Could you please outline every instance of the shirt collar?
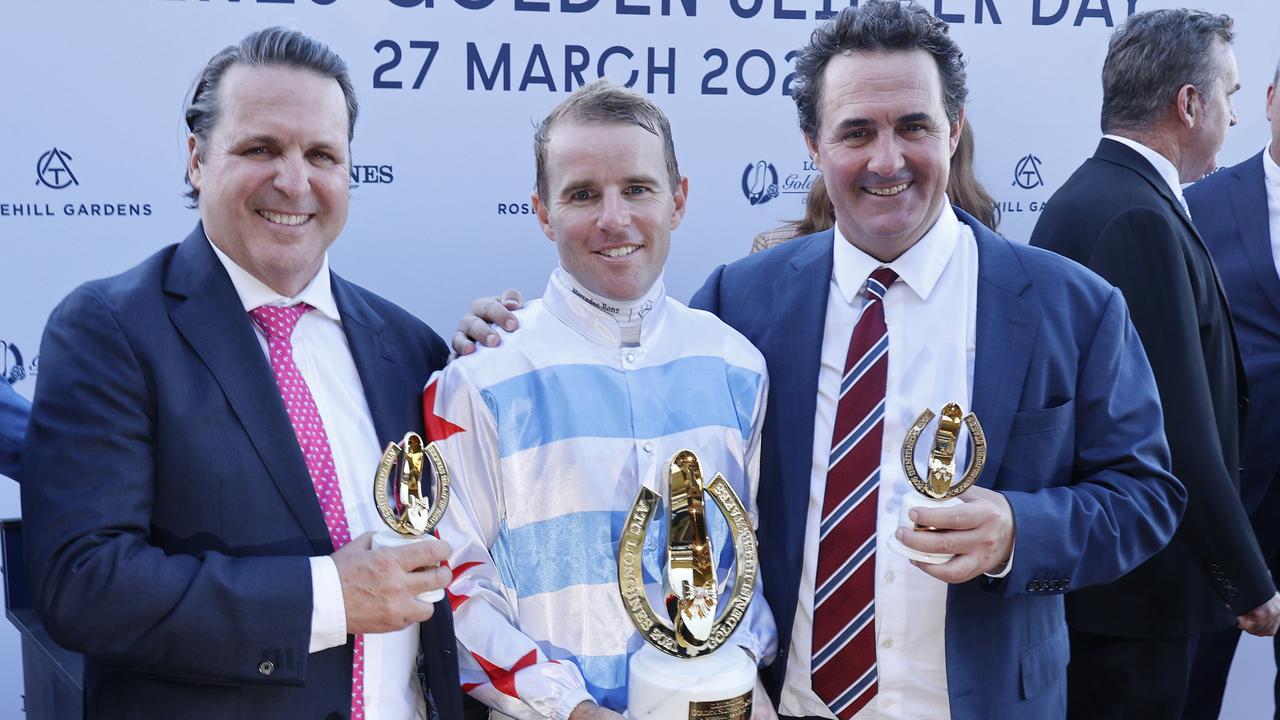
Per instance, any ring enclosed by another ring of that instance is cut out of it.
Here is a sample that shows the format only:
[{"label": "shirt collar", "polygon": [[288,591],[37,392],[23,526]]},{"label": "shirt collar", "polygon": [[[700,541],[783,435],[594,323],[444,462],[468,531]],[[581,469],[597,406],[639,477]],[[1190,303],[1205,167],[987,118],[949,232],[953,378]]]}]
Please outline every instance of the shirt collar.
[{"label": "shirt collar", "polygon": [[1264,177],[1268,188],[1280,188],[1280,167],[1273,158],[1271,154],[1272,143],[1268,143],[1263,152]]},{"label": "shirt collar", "polygon": [[227,272],[246,312],[268,305],[288,307],[305,302],[330,319],[341,322],[331,285],[327,252],[325,255],[320,269],[304,289],[295,297],[286,297],[267,286],[236,263],[209,239],[209,244]]},{"label": "shirt collar", "polygon": [[878,268],[884,266],[893,269],[904,283],[923,300],[927,300],[953,255],[960,237],[960,222],[951,208],[950,202],[944,197],[942,211],[932,227],[914,245],[893,261],[884,263],[857,248],[844,237],[837,224],[834,229],[834,251],[833,274],[839,290],[846,301],[852,305],[865,289],[867,278]]},{"label": "shirt collar", "polygon": [[613,348],[622,347],[622,333],[615,314],[624,308],[642,313],[639,344],[643,346],[658,328],[665,311],[665,287],[662,274],[657,278],[649,290],[639,299],[625,303],[616,303],[601,298],[587,291],[562,267],[557,267],[551,276],[542,299],[544,307],[563,322],[594,342]]},{"label": "shirt collar", "polygon": [[1179,174],[1177,169],[1169,159],[1156,151],[1132,139],[1105,133],[1103,137],[1125,145],[1137,152],[1150,163],[1172,191],[1174,195],[1185,207],[1186,203],[1182,192]]}]

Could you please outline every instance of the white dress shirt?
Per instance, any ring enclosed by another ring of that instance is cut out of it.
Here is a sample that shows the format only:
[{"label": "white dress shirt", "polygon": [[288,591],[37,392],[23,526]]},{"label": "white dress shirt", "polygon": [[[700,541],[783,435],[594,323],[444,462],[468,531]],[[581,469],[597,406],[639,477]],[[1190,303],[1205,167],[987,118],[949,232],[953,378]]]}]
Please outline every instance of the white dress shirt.
[{"label": "white dress shirt", "polygon": [[1104,134],[1104,138],[1126,145],[1137,152],[1152,165],[1171,190],[1189,218],[1190,214],[1188,206],[1182,192],[1179,172],[1170,160],[1161,154],[1139,142],[1122,136],[1108,134]]},{"label": "white dress shirt", "polygon": [[1280,275],[1280,169],[1272,155],[1272,146],[1270,142],[1263,153],[1263,160],[1268,212],[1270,237],[1273,261],[1278,275]]},{"label": "white dress shirt", "polygon": [[[369,530],[385,529],[372,498],[373,478],[382,453],[355,363],[351,354],[331,287],[327,255],[317,275],[296,297],[283,297],[243,269],[210,242],[228,274],[246,312],[265,305],[290,306],[305,302],[316,309],[301,316],[291,339],[295,364],[309,387],[328,437],[352,539]],[[425,700],[417,673],[418,625],[397,632],[365,635],[364,664],[366,720],[401,720],[407,718],[425,718]],[[313,604],[310,653],[345,644],[347,635],[345,608],[338,572],[331,556],[311,557]],[[266,337],[254,322],[254,329],[265,356],[269,350]]]},{"label": "white dress shirt", "polygon": [[[949,717],[945,655],[946,584],[922,572],[888,547],[888,538],[897,530],[903,494],[916,492],[907,481],[899,460],[900,444],[919,414],[928,407],[937,414],[945,403],[956,402],[969,412],[974,364],[978,254],[972,229],[957,220],[948,203],[932,228],[912,248],[890,263],[883,263],[855,248],[835,228],[834,257],[822,344],[802,573],[788,665],[779,710],[781,715],[835,717],[812,690],[811,669],[814,588],[818,554],[818,535],[839,386],[858,310],[864,300],[866,281],[876,268],[887,265],[900,275],[883,300],[889,340],[887,388],[878,506],[875,597],[878,694],[855,718],[862,720],[883,718],[937,720]],[[924,467],[932,442],[917,444],[917,467]],[[968,442],[962,439],[957,456],[958,468],[967,466]],[[923,434],[929,439],[937,423],[935,419]]]}]

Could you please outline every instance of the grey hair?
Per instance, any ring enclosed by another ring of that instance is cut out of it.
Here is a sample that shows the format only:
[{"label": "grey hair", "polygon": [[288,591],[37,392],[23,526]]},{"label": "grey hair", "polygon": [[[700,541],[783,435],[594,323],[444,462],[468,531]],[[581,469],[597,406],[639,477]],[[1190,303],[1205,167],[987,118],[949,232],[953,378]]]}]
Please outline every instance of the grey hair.
[{"label": "grey hair", "polygon": [[537,126],[534,139],[536,183],[538,196],[543,202],[547,201],[546,156],[550,133],[556,123],[573,121],[590,124],[624,124],[638,126],[663,140],[665,165],[673,194],[679,188],[680,176],[670,123],[664,112],[654,103],[640,94],[613,84],[603,77],[579,88],[557,106]]},{"label": "grey hair", "polygon": [[1223,72],[1213,53],[1218,42],[1229,45],[1234,39],[1232,19],[1227,15],[1179,8],[1154,10],[1133,15],[1112,34],[1102,72],[1103,96],[1101,127],[1104,133],[1122,129],[1141,130],[1149,128],[1160,119],[1168,105],[1184,85],[1192,85],[1202,94],[1211,93]]},{"label": "grey hair", "polygon": [[[253,32],[234,45],[228,46],[212,57],[201,72],[185,111],[185,120],[189,131],[196,136],[198,144],[205,143],[220,114],[218,91],[223,78],[229,69],[238,64],[254,67],[285,67],[309,70],[335,80],[341,88],[345,100],[348,122],[348,142],[352,140],[359,107],[346,62],[327,45],[303,33],[277,26]],[[186,194],[194,208],[198,203],[199,191],[186,180],[190,189]]]},{"label": "grey hair", "polygon": [[965,61],[958,44],[950,37],[948,25],[930,14],[914,2],[905,5],[896,0],[868,0],[855,7],[846,7],[814,30],[807,45],[800,49],[795,60],[795,80],[792,86],[792,95],[797,106],[799,125],[806,136],[815,137],[819,126],[822,78],[828,63],[834,55],[862,51],[900,51],[923,50],[931,56],[937,65],[941,81],[944,107],[949,121],[956,122],[967,100]]}]

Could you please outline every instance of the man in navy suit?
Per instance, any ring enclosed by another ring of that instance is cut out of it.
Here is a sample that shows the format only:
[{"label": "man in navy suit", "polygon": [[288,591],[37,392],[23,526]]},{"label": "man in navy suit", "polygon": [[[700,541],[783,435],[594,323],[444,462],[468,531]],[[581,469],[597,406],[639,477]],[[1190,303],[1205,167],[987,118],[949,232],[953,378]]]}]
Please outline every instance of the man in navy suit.
[{"label": "man in navy suit", "polygon": [[1058,252],[1091,268],[1123,292],[1159,386],[1173,471],[1189,492],[1183,523],[1169,546],[1131,573],[1113,583],[1072,593],[1066,600],[1071,636],[1070,715],[1082,718],[1177,718],[1184,707],[1196,635],[1237,625],[1260,634],[1273,635],[1280,620],[1280,601],[1240,500],[1238,478],[1241,421],[1248,398],[1228,306],[1212,260],[1182,202],[1180,183],[1197,179],[1214,167],[1216,153],[1235,118],[1231,97],[1238,87],[1231,17],[1197,11],[1169,9],[1136,14],[1113,34],[1103,66],[1102,138],[1096,151],[1051,198],[1034,231],[1031,244]]},{"label": "man in navy suit", "polygon": [[[1238,340],[1250,397],[1243,437],[1240,497],[1273,577],[1280,565],[1280,483],[1274,482],[1280,470],[1280,419],[1274,411],[1280,401],[1280,275],[1276,274],[1280,251],[1280,107],[1280,68],[1266,92],[1266,112],[1273,136],[1269,145],[1250,159],[1209,176],[1187,189],[1186,197],[1195,225],[1213,258],[1226,295]],[[1184,718],[1217,719],[1231,661],[1241,633],[1237,626],[1199,636]],[[1280,644],[1272,644],[1279,653]]]},{"label": "man in navy suit", "polygon": [[[1065,715],[1067,642],[1062,595],[1069,589],[1112,580],[1142,562],[1171,538],[1186,496],[1171,474],[1152,373],[1118,292],[1081,267],[1052,254],[1008,242],[950,205],[945,195],[949,162],[964,124],[965,76],[960,51],[942,23],[917,6],[872,0],[847,8],[819,27],[797,58],[794,92],[806,141],[833,197],[837,226],[718,268],[690,304],[714,312],[753,342],[765,357],[772,378],[762,439],[759,534],[764,590],[779,628],[779,656],[765,671],[765,683],[783,718],[1061,718]],[[927,531],[898,526],[902,502],[912,493],[900,460],[905,434],[919,413],[952,401],[975,413],[986,433],[986,470],[956,508],[915,510],[909,519]],[[825,545],[843,536],[848,517],[865,533],[855,548],[834,546],[840,569],[824,578]],[[864,472],[849,499],[827,503],[849,457]],[[941,564],[910,563],[887,546],[893,539],[916,551],[954,556]],[[852,609],[833,639],[817,639],[828,615]],[[476,315],[511,326],[497,303],[477,301]],[[492,344],[479,318],[467,317],[460,332]],[[868,326],[880,334],[865,355],[853,353]],[[844,593],[852,585],[875,591],[868,606]],[[879,381],[878,396],[863,381]]]},{"label": "man in navy suit", "polygon": [[188,108],[188,178],[201,221],[187,238],[119,276],[84,284],[54,310],[43,337],[41,370],[24,461],[23,510],[27,560],[34,602],[53,639],[86,655],[86,711],[90,718],[459,718],[462,713],[449,605],[420,603],[414,596],[448,583],[447,545],[433,538],[404,548],[372,550],[368,531],[380,524],[370,491],[382,443],[423,427],[420,393],[430,373],[445,363],[446,346],[430,329],[403,310],[329,272],[327,250],[346,223],[350,143],[357,107],[345,63],[326,46],[300,33],[271,27],[221,51],[205,67]]},{"label": "man in navy suit", "polygon": [[6,382],[0,382],[0,474],[17,480],[18,478],[23,441],[26,431],[30,410],[30,404]]}]

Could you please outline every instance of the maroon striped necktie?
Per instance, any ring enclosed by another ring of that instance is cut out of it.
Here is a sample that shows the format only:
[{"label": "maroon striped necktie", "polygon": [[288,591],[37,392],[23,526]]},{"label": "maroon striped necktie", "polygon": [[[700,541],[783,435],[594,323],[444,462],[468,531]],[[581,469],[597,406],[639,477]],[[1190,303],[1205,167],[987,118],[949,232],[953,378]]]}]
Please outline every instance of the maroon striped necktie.
[{"label": "maroon striped necktie", "polygon": [[839,719],[848,720],[876,697],[877,685],[874,609],[876,526],[888,359],[888,337],[883,305],[884,294],[898,277],[892,269],[880,267],[867,280],[866,295],[853,330],[839,392],[822,510],[813,615],[812,682],[814,691]]}]

